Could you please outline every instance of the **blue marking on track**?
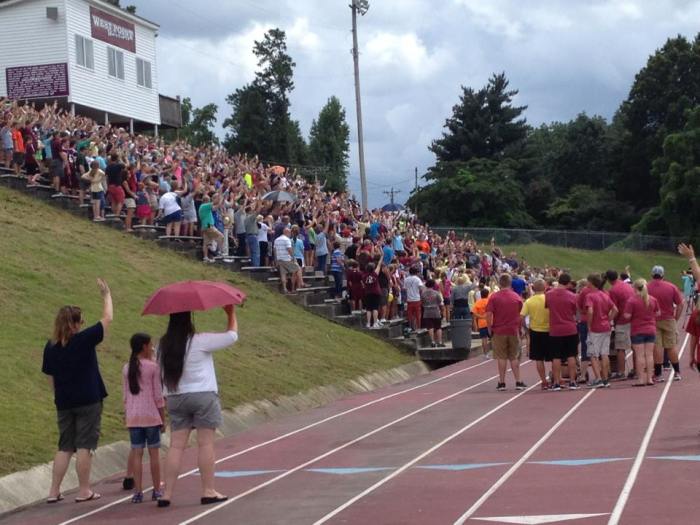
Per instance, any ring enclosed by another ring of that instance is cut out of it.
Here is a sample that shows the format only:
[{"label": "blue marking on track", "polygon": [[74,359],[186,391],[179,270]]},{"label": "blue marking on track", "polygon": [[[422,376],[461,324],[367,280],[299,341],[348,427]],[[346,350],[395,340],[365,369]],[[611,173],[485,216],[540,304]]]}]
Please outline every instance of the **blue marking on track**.
[{"label": "blue marking on track", "polygon": [[307,469],[308,472],[312,472],[319,473],[341,475],[357,474],[390,470],[393,470],[393,468],[387,467],[367,467],[363,468],[315,468]]},{"label": "blue marking on track", "polygon": [[630,460],[634,458],[590,458],[588,459],[557,460],[545,461],[532,461],[531,464],[535,464],[559,466],[582,466]]},{"label": "blue marking on track", "polygon": [[215,473],[215,477],[228,478],[232,478],[254,476],[275,473],[283,472],[283,470],[246,470],[242,471],[219,471]]},{"label": "blue marking on track", "polygon": [[499,462],[495,463],[483,463],[463,464],[441,465],[428,465],[415,467],[422,469],[440,470],[455,471],[460,471],[484,468],[496,466],[508,465],[511,463],[503,462]]},{"label": "blue marking on track", "polygon": [[686,456],[650,456],[649,459],[669,460],[680,461],[700,461],[700,455],[688,455]]}]

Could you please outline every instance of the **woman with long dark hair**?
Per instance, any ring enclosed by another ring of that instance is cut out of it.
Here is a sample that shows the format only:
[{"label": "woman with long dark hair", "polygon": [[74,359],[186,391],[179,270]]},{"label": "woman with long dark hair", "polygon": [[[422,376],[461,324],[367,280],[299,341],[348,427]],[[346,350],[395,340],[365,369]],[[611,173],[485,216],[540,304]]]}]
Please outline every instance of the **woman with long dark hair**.
[{"label": "woman with long dark hair", "polygon": [[105,280],[97,279],[103,301],[102,319],[94,325],[82,330],[84,322],[81,309],[77,306],[65,306],[60,309],[55,319],[53,336],[44,348],[42,372],[48,376],[54,393],[59,433],[58,450],[54,458],[51,486],[47,503],[55,503],[63,499],[59,489],[69,466],[72,455],[76,454],[76,470],[80,487],[74,501],[81,502],[100,498],[100,494],[93,492],[90,485],[91,454],[97,447],[100,431],[103,400],[107,394],[100,372],[97,359],[96,346],[101,343],[113,317],[113,308],[110,290]]},{"label": "woman with long dark hair", "polygon": [[212,352],[231,346],[238,340],[238,329],[234,306],[226,306],[227,320],[226,332],[219,333],[196,333],[191,311],[171,314],[166,332],[157,346],[171,429],[170,447],[166,459],[166,484],[162,498],[157,501],[160,508],[169,506],[180,470],[183,454],[193,428],[197,430],[198,454],[198,465],[202,487],[201,504],[213,504],[228,499],[216,491],[214,485],[214,447],[215,429],[221,425],[222,418]]}]

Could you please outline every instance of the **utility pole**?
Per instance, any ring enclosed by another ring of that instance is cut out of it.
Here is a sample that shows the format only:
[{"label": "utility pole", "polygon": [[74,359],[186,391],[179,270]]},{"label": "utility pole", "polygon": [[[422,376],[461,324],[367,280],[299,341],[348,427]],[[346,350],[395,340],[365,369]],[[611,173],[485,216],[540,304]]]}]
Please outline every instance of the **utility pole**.
[{"label": "utility pole", "polygon": [[352,55],[353,53],[356,104],[357,126],[359,161],[361,188],[361,194],[362,208],[363,214],[368,208],[367,182],[366,180],[363,137],[361,102],[359,70],[359,53],[357,31],[357,14],[365,15],[369,8],[369,4],[368,0],[352,0],[351,6],[352,14],[352,26],[353,44]]},{"label": "utility pole", "polygon": [[[415,179],[414,194],[417,194],[418,188],[418,169],[419,168],[415,167]],[[417,198],[416,200],[415,208],[414,212],[417,218],[418,213],[418,209]]]},{"label": "utility pole", "polygon": [[394,202],[394,195],[402,192],[400,191],[402,190],[394,190],[393,186],[390,191],[383,191],[383,193],[390,196],[390,202],[393,206]]}]

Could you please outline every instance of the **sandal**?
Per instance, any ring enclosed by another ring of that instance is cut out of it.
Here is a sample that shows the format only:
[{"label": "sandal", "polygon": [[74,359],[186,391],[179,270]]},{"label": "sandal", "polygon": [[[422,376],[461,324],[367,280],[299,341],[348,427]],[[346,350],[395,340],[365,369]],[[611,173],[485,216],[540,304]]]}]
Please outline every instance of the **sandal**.
[{"label": "sandal", "polygon": [[137,492],[135,493],[134,493],[131,499],[131,502],[134,503],[142,503],[143,501],[143,493],[141,492]]},{"label": "sandal", "polygon": [[56,497],[51,497],[47,498],[46,503],[49,504],[53,504],[63,500],[64,499],[63,495],[59,493]]},{"label": "sandal", "polygon": [[75,498],[75,502],[77,503],[81,503],[93,500],[96,500],[101,498],[101,497],[100,493],[92,492],[89,497],[85,498]]},{"label": "sandal", "polygon": [[203,505],[214,504],[222,502],[228,500],[228,496],[216,496],[212,497],[201,497],[200,503]]}]

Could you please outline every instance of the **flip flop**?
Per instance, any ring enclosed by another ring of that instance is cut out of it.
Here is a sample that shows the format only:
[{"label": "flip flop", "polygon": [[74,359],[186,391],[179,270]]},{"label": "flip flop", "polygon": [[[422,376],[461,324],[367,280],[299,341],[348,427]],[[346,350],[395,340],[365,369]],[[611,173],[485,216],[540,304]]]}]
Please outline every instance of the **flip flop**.
[{"label": "flip flop", "polygon": [[59,493],[58,496],[54,497],[51,497],[47,498],[46,503],[49,504],[53,504],[63,500],[64,499],[63,495]]},{"label": "flip flop", "polygon": [[87,501],[96,500],[101,498],[101,495],[95,492],[92,492],[89,497],[85,498],[75,498],[75,502],[78,503],[86,502]]}]

